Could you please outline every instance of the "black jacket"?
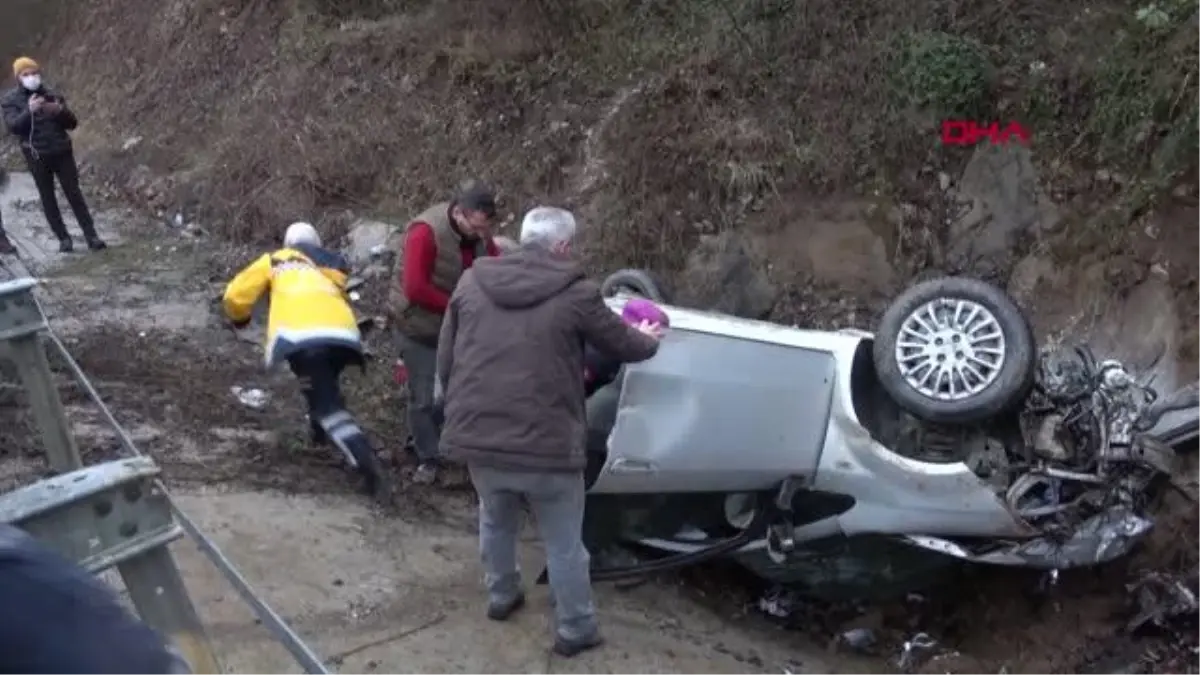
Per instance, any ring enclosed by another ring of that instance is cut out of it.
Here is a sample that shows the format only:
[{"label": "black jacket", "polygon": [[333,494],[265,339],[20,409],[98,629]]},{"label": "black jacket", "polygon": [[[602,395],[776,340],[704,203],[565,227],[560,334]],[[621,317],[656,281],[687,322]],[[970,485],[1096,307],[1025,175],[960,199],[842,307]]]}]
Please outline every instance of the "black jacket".
[{"label": "black jacket", "polygon": [[0,621],[0,673],[186,673],[190,670],[163,637],[126,611],[112,590],[82,568],[55,553],[18,528],[0,523]]},{"label": "black jacket", "polygon": [[[44,156],[55,155],[67,152],[73,148],[69,132],[78,126],[78,121],[74,114],[67,106],[64,98],[44,86],[32,93],[19,85],[4,94],[0,104],[5,125],[11,134],[19,138],[22,149],[27,152],[32,148],[37,153]],[[45,98],[62,104],[63,108],[57,115],[51,116],[43,112],[32,114],[28,108],[28,102],[33,93],[41,94]]]}]

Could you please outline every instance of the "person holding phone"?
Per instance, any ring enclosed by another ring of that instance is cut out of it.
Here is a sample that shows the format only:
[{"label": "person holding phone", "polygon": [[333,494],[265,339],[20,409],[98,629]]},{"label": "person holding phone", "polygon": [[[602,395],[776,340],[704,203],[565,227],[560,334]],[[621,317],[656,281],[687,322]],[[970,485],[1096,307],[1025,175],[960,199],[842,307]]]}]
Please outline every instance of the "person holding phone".
[{"label": "person holding phone", "polygon": [[102,250],[108,247],[97,233],[87,204],[80,187],[78,169],[69,132],[78,127],[78,120],[61,95],[51,90],[43,83],[39,65],[32,58],[22,56],[13,62],[13,72],[19,83],[4,95],[0,103],[5,124],[10,133],[17,137],[28,167],[34,179],[47,222],[59,243],[60,252],[73,251],[73,242],[64,222],[54,190],[56,177],[66,196],[89,249]]}]

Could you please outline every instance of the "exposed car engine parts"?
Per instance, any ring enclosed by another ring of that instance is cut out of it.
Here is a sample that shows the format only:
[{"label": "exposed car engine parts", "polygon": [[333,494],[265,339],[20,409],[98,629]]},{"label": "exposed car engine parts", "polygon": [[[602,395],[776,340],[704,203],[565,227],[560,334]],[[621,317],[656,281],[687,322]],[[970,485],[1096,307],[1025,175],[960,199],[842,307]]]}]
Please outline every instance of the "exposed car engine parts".
[{"label": "exposed car engine parts", "polygon": [[1155,405],[1157,394],[1151,387],[1138,383],[1118,360],[1098,361],[1086,346],[1046,353],[1037,366],[1035,384],[1019,416],[1023,439],[1006,453],[986,452],[988,438],[978,431],[979,441],[963,445],[964,460],[976,473],[994,485],[1011,511],[1042,534],[1032,539],[967,546],[935,537],[907,537],[910,543],[975,562],[1038,567],[1051,570],[1098,564],[1125,555],[1152,529],[1153,522],[1145,515],[1154,494],[1153,482],[1169,480],[1175,464],[1175,450],[1143,431],[1153,426],[1167,408]]},{"label": "exposed car engine parts", "polygon": [[1029,465],[1025,473],[1015,478],[1005,496],[1007,504],[1020,516],[1046,533],[1069,533],[1087,518],[1119,506],[1139,511],[1145,506],[1146,492],[1152,480],[1173,470],[1174,451],[1135,429],[1141,417],[1158,396],[1152,388],[1137,383],[1120,362],[1112,360],[1098,362],[1086,346],[1048,354],[1039,365],[1035,387],[1021,416]]}]

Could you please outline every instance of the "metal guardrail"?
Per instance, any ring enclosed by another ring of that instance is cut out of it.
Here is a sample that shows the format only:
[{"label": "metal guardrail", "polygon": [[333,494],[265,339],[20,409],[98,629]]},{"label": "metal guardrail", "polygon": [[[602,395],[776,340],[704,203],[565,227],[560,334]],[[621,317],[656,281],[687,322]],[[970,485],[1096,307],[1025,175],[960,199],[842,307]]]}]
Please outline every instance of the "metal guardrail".
[{"label": "metal guardrail", "polygon": [[[321,660],[272,608],[255,593],[246,580],[207,535],[175,504],[160,477],[159,467],[138,449],[60,339],[53,333],[33,292],[38,282],[30,277],[0,283],[0,356],[15,363],[41,434],[50,467],[58,475],[0,496],[0,521],[17,525],[93,573],[116,566],[142,620],[172,639],[195,673],[221,673],[220,665],[167,544],[188,535],[308,674],[330,673]],[[50,370],[43,337],[53,345],[79,384],[97,406],[131,457],[84,468]]]}]

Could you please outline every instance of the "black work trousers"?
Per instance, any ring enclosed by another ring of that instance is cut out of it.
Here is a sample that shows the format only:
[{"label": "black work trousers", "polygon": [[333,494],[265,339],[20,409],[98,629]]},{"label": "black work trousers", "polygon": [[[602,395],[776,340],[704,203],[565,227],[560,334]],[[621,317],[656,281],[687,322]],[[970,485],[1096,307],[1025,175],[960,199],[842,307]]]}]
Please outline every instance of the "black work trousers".
[{"label": "black work trousers", "polygon": [[22,148],[29,169],[35,182],[45,217],[49,226],[56,238],[62,240],[70,238],[55,195],[55,181],[56,177],[64,193],[81,230],[87,240],[97,238],[94,223],[80,186],[78,169],[72,149],[52,154],[34,153],[27,148]]},{"label": "black work trousers", "polygon": [[340,386],[340,375],[347,365],[363,363],[361,355],[347,348],[322,346],[304,349],[290,355],[287,360],[291,369],[300,381],[302,392],[306,401],[314,440],[329,440],[353,457],[356,467],[367,481],[368,492],[376,493],[382,478],[378,460],[366,435],[346,409]]},{"label": "black work trousers", "polygon": [[345,367],[353,362],[355,355],[347,349],[332,347],[314,347],[298,351],[288,357],[288,363],[292,371],[300,381],[302,391],[308,407],[309,415],[315,430],[319,429],[320,420],[343,410],[345,406],[340,387],[340,376]]}]

